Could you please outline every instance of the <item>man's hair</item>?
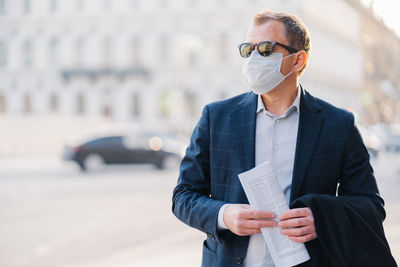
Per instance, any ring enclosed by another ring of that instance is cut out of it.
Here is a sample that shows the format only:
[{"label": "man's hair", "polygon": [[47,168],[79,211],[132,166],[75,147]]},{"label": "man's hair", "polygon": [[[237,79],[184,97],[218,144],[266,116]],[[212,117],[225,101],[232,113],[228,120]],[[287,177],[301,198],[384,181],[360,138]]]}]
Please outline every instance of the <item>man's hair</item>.
[{"label": "man's hair", "polygon": [[[311,41],[306,27],[301,20],[296,16],[283,12],[275,12],[265,9],[254,15],[253,20],[253,25],[257,26],[262,24],[269,20],[276,20],[281,22],[285,25],[286,33],[286,37],[289,42],[289,46],[290,46],[298,50],[304,50],[309,57],[311,46]],[[299,72],[300,75],[305,69],[306,63],[303,68]]]}]

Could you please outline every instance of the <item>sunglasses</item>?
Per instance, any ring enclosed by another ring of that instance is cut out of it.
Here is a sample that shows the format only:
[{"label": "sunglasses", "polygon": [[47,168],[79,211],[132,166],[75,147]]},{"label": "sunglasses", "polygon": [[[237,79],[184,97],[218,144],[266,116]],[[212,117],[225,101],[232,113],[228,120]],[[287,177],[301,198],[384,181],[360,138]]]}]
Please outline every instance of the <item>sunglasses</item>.
[{"label": "sunglasses", "polygon": [[298,52],[298,50],[289,46],[283,44],[278,42],[270,41],[265,41],[258,44],[247,43],[243,43],[239,45],[239,50],[240,54],[243,58],[247,58],[249,57],[256,46],[259,53],[261,55],[265,57],[269,56],[272,52],[275,45],[281,46],[282,47],[289,51],[291,54],[294,53]]}]

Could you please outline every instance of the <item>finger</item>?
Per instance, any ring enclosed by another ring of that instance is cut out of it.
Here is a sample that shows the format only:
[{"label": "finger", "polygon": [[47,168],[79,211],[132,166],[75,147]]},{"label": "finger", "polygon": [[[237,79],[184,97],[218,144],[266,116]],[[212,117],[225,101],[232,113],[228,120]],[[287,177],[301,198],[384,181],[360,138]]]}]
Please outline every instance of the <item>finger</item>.
[{"label": "finger", "polygon": [[278,226],[282,228],[291,227],[296,227],[309,225],[313,225],[314,221],[313,222],[313,218],[309,217],[300,217],[302,218],[288,219],[279,222]]},{"label": "finger", "polygon": [[305,217],[313,214],[309,208],[295,208],[297,209],[292,209],[283,213],[279,216],[279,220],[284,220],[292,218],[301,217]]},{"label": "finger", "polygon": [[304,243],[312,240],[316,238],[318,236],[315,234],[309,234],[307,235],[302,236],[298,237],[294,236],[287,237],[291,240],[295,242],[300,242]]},{"label": "finger", "polygon": [[236,234],[240,236],[244,236],[253,235],[261,233],[261,230],[259,229],[241,229],[236,232]]},{"label": "finger", "polygon": [[297,237],[309,234],[314,234],[315,232],[315,228],[311,226],[308,226],[304,227],[295,228],[285,229],[281,229],[281,231],[280,232],[285,235],[290,236]]},{"label": "finger", "polygon": [[251,209],[253,210],[243,210],[240,215],[239,217],[243,219],[272,219],[276,217],[276,216],[274,213],[266,211],[261,210],[257,210]]},{"label": "finger", "polygon": [[268,227],[277,227],[278,225],[278,223],[276,221],[272,220],[245,220],[241,226],[244,228],[257,229]]}]

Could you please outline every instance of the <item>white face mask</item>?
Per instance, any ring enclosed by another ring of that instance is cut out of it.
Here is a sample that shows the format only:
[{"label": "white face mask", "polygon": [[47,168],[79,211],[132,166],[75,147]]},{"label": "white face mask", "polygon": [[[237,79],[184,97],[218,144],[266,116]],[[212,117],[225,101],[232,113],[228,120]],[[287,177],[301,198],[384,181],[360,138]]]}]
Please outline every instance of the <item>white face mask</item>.
[{"label": "white face mask", "polygon": [[[245,80],[251,88],[253,92],[259,95],[264,94],[269,92],[281,83],[284,79],[290,75],[293,71],[285,76],[280,72],[281,65],[283,57],[282,53],[273,53],[266,57],[260,55],[257,51],[253,51],[249,57],[245,59],[242,69],[242,74]],[[293,55],[294,54],[289,55],[284,58],[289,57]]]}]

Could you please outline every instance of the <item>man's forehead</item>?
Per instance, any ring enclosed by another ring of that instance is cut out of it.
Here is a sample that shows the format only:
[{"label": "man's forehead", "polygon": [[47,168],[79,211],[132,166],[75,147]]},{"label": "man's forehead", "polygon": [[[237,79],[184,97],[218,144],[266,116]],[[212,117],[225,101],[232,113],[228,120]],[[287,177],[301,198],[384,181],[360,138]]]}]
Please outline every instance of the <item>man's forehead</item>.
[{"label": "man's forehead", "polygon": [[259,25],[251,25],[249,29],[246,37],[246,41],[254,43],[256,43],[268,40],[269,41],[275,41],[283,43],[288,43],[288,41],[286,37],[286,30],[285,26],[282,22],[275,20],[271,19]]}]

